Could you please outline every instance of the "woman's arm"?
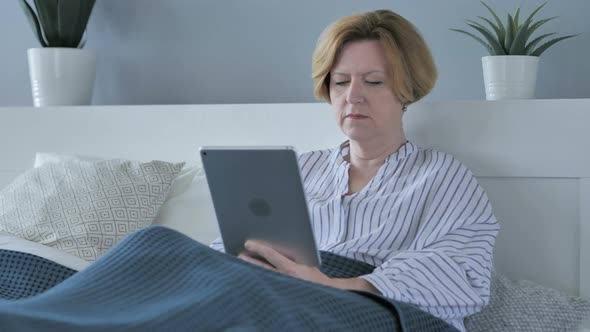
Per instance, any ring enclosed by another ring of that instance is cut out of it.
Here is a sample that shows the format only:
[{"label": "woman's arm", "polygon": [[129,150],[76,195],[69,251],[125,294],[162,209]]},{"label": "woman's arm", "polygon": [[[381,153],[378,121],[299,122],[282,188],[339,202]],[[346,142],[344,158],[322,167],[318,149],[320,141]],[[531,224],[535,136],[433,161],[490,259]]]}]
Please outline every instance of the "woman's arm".
[{"label": "woman's arm", "polygon": [[[370,274],[360,277],[371,282],[385,297],[414,304],[433,315],[448,321],[463,318],[479,311],[488,303],[494,246],[499,227],[486,194],[469,172],[467,178],[470,190],[468,195],[452,196],[457,190],[452,185],[448,187],[441,186],[444,190],[442,195],[434,195],[430,205],[423,210],[420,225],[410,246],[402,251],[393,251],[389,257]],[[449,208],[438,208],[442,206],[449,206]]]},{"label": "woman's arm", "polygon": [[332,282],[331,286],[342,289],[351,290],[359,290],[372,292],[381,295],[381,292],[368,281],[362,278],[331,278]]}]

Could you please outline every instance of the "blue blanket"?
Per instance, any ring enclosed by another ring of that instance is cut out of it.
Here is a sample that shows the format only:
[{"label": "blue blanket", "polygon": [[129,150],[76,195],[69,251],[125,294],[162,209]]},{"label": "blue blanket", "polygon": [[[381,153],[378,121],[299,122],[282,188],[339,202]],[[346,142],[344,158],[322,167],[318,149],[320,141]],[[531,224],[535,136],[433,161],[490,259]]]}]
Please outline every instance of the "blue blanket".
[{"label": "blue blanket", "polygon": [[[412,306],[393,302],[369,293],[344,291],[292,278],[251,265],[233,257],[214,251],[173,230],[155,226],[132,234],[90,266],[78,273],[32,255],[11,256],[9,252],[1,252],[4,262],[11,260],[11,264],[0,264],[0,293],[5,299],[0,301],[0,326],[2,331],[183,331],[321,331],[455,331],[452,327]],[[370,272],[371,266],[326,253],[323,270],[333,276],[348,277]],[[26,271],[21,271],[20,266],[28,266]]]},{"label": "blue blanket", "polygon": [[44,258],[25,253],[11,251],[9,250],[0,250],[0,299],[5,299],[14,300],[29,297],[43,292],[68,278],[76,272],[75,270],[62,266]]}]

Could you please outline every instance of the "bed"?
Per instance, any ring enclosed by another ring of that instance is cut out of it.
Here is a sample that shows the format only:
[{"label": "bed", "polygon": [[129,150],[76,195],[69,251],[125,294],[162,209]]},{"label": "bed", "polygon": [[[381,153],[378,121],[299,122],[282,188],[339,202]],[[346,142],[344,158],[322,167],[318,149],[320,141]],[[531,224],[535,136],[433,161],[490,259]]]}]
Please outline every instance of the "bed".
[{"label": "bed", "polygon": [[[550,293],[572,306],[573,299],[590,299],[590,154],[587,147],[590,140],[590,99],[559,100],[471,101],[423,102],[411,106],[405,117],[405,128],[409,139],[423,147],[430,147],[453,154],[473,171],[489,196],[502,229],[498,237],[494,254],[494,267],[504,278],[504,290],[527,286],[529,292],[539,292],[538,284],[558,293]],[[73,156],[84,158],[120,158],[128,160],[160,160],[186,163],[192,172],[184,184],[177,183],[178,195],[172,195],[162,206],[154,223],[177,230],[203,243],[208,243],[217,236],[217,230],[205,183],[199,166],[198,147],[202,145],[293,145],[300,151],[333,147],[344,139],[335,125],[328,105],[317,103],[275,104],[119,106],[97,106],[36,109],[26,107],[0,108],[0,189],[36,164],[58,162]],[[59,255],[38,245],[30,245],[26,251],[52,259]],[[0,248],[19,249],[18,239],[0,236]],[[63,263],[77,269],[84,268],[84,262],[73,259]],[[589,331],[590,325],[586,324],[580,331]],[[525,279],[534,283],[515,283]],[[514,322],[504,321],[505,327]],[[522,308],[521,303],[511,308]]]}]

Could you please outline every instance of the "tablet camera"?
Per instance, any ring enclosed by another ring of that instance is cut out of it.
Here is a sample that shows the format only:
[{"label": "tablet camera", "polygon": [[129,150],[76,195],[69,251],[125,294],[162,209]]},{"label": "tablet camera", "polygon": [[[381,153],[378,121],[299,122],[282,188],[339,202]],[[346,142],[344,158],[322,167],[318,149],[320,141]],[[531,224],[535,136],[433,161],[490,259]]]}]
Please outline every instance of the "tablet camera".
[{"label": "tablet camera", "polygon": [[257,216],[262,217],[266,217],[270,215],[271,211],[270,205],[264,199],[260,198],[253,198],[249,203],[249,208],[252,213]]}]

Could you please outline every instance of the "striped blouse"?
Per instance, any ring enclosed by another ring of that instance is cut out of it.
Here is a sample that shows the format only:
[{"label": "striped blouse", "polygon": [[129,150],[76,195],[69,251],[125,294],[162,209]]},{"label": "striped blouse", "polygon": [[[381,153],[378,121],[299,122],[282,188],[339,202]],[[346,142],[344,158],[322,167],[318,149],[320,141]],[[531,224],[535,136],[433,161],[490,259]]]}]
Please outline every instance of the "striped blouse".
[{"label": "striped blouse", "polygon": [[[344,158],[350,152],[347,143],[333,149],[309,152],[299,156],[300,167],[314,232],[319,249],[358,260],[377,267],[372,273],[361,277],[371,283],[387,298],[416,305],[420,308],[464,331],[463,318],[479,311],[488,303],[493,247],[499,227],[486,194],[469,170],[450,155],[437,151],[417,148],[413,143],[408,142],[387,158],[376,174],[361,191],[348,195],[348,172],[350,165]],[[211,246],[220,247],[219,241]]]}]

